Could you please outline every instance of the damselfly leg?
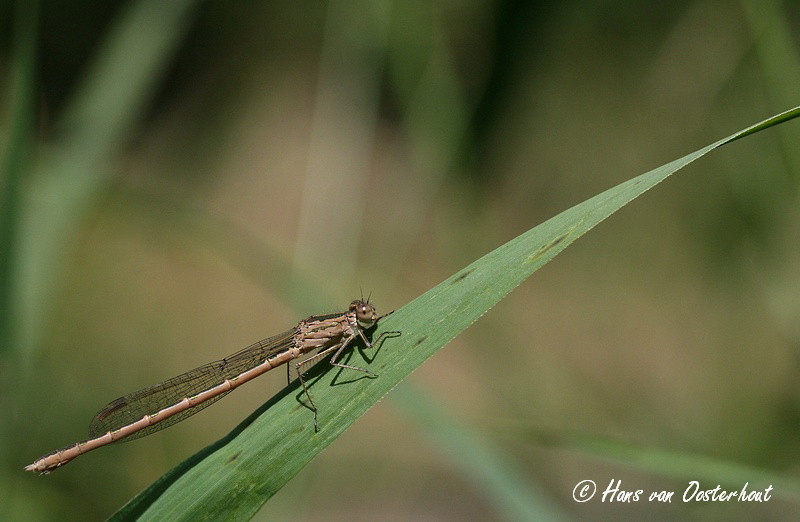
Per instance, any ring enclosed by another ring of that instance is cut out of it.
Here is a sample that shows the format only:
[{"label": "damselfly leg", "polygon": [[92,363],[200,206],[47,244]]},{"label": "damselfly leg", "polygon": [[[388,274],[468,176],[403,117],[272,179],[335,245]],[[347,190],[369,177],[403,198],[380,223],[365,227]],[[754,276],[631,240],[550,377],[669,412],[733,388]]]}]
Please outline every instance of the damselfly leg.
[{"label": "damselfly leg", "polygon": [[[329,362],[333,366],[357,371],[365,373],[368,377],[373,378],[377,377],[377,374],[369,370],[350,365],[337,362],[338,358],[355,338],[356,334],[354,334],[345,339],[338,344],[327,348],[308,358],[299,362],[294,364],[300,382],[314,415],[314,426],[315,432],[319,432],[318,421],[318,411],[303,376],[304,372],[300,369],[306,365],[319,360],[329,354],[330,352],[335,351]],[[363,341],[367,350],[381,343],[384,338],[401,335],[401,331],[392,331],[382,332],[374,341],[370,342],[365,335],[363,330],[359,329],[357,333]],[[393,313],[390,312],[379,317],[379,319]]]}]

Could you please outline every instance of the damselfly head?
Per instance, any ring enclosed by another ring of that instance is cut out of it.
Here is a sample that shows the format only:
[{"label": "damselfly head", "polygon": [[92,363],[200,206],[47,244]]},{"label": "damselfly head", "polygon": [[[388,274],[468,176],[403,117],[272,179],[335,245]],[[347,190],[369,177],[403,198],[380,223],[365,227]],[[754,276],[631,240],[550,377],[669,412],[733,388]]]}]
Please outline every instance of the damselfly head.
[{"label": "damselfly head", "polygon": [[350,306],[350,310],[355,312],[357,321],[360,327],[366,329],[370,328],[374,325],[378,318],[377,312],[374,306],[367,301],[359,300],[354,300]]}]

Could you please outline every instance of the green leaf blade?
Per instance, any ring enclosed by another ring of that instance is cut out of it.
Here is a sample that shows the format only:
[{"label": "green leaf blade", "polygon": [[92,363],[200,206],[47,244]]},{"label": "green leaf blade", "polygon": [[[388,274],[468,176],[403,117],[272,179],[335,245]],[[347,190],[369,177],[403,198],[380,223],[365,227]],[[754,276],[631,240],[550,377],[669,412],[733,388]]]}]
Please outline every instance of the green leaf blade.
[{"label": "green leaf blade", "polygon": [[369,368],[380,376],[375,379],[363,378],[318,365],[310,372],[315,382],[311,390],[319,410],[320,432],[314,433],[311,413],[299,402],[300,392],[296,382],[269,401],[229,435],[181,464],[135,498],[114,516],[118,521],[132,518],[182,520],[246,519],[252,517],[270,497],[382,397],[443,346],[478,319],[517,286],[573,242],[620,208],[690,163],[724,144],[797,117],[800,111],[798,107],[747,128],[704,148],[623,183],[567,210],[492,251],[381,321],[374,335],[391,330],[401,330],[403,336],[385,339],[371,365],[351,358],[350,364]]}]

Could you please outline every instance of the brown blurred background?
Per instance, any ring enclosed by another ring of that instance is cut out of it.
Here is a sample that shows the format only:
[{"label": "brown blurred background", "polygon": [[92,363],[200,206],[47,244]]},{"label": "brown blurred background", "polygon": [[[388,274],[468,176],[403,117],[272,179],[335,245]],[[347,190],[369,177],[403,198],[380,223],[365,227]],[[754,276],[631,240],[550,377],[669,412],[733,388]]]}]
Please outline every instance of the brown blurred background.
[{"label": "brown blurred background", "polygon": [[[167,470],[226,433],[285,384],[283,371],[265,376],[202,413],[157,435],[96,451],[45,478],[20,471],[38,455],[83,438],[93,414],[111,399],[219,358],[292,325],[307,315],[339,310],[364,289],[382,311],[398,308],[480,256],[577,202],[792,106],[800,101],[800,11],[794,2],[517,2],[513,1],[133,2],[42,2],[35,13],[8,2],[0,4],[0,142],[4,156],[2,346],[0,350],[0,518],[7,520],[81,520],[105,518]],[[716,151],[627,207],[554,260],[416,372],[407,384],[479,441],[515,479],[509,487],[572,518],[796,519],[799,514],[800,253],[798,192],[800,127],[794,122]],[[516,518],[479,473],[466,472],[459,456],[402,390],[403,401],[389,395],[272,498],[257,516],[263,520],[418,519],[454,520]],[[743,487],[741,469],[782,479],[767,504],[679,502],[689,479],[711,489],[727,477],[729,490]],[[571,489],[584,478],[634,489],[677,491],[672,505],[574,503]],[[36,47],[28,93],[34,109],[28,145],[15,145],[15,88],[27,34]],[[6,160],[21,151],[21,168]]]}]

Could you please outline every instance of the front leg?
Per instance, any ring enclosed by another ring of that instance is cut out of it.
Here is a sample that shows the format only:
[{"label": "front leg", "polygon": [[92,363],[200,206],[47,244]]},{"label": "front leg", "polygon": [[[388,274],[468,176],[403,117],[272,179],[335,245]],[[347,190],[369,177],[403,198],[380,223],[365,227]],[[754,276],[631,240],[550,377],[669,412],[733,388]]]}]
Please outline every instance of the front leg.
[{"label": "front leg", "polygon": [[365,343],[366,348],[371,348],[376,345],[380,343],[385,337],[395,337],[401,335],[401,331],[390,331],[382,332],[373,342],[369,342],[364,333],[363,330],[359,330],[358,334]]},{"label": "front leg", "polygon": [[[336,362],[338,358],[349,344],[355,337],[356,334],[353,334],[344,341],[342,345],[331,358],[330,363],[334,366],[345,368],[362,372],[366,374],[371,377],[377,377],[377,375],[369,370],[357,367]],[[365,342],[367,341],[364,336],[362,330],[358,330],[358,333]],[[370,348],[372,346],[367,343]]]}]

